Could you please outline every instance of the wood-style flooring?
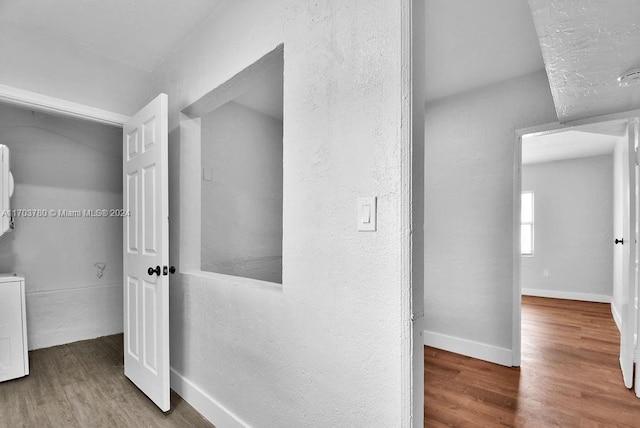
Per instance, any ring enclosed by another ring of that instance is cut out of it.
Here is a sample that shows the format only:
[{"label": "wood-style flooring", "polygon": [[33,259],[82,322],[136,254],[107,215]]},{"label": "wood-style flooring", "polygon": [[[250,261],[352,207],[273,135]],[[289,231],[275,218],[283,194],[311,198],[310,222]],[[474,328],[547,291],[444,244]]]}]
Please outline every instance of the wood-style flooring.
[{"label": "wood-style flooring", "polygon": [[171,411],[164,414],[123,375],[123,339],[122,334],[30,352],[30,375],[24,378],[0,383],[0,428],[29,427],[66,427],[213,427],[199,413],[173,392],[171,398]]},{"label": "wood-style flooring", "polygon": [[[529,297],[524,297],[522,317],[522,368],[509,368],[430,348],[425,348],[425,426],[487,427],[496,426],[556,427],[640,427],[640,400],[623,385],[618,361],[619,335],[610,312],[610,305]],[[122,335],[113,336],[30,352],[30,376],[0,384],[0,427],[212,427],[206,420],[178,396],[172,392],[172,411],[165,415],[123,375]]]},{"label": "wood-style flooring", "polygon": [[611,315],[610,304],[605,304],[530,297],[524,296],[522,310],[522,368],[508,368],[432,348],[425,347],[425,427],[451,426],[462,427],[520,426],[531,427],[640,427],[640,401],[633,392],[624,387],[619,366],[619,333]]}]

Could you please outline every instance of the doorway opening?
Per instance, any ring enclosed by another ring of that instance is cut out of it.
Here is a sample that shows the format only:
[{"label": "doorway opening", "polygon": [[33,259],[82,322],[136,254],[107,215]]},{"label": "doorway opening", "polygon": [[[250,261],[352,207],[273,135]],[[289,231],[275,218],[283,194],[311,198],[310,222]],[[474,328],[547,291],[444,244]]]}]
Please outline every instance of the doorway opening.
[{"label": "doorway opening", "polygon": [[77,118],[42,112],[28,106],[0,103],[0,144],[8,146],[15,187],[10,206],[11,212],[0,215],[14,214],[15,228],[0,238],[0,273],[16,273],[25,277],[29,350],[39,349],[122,332],[122,218],[122,130],[106,124],[86,122]]},{"label": "doorway opening", "polygon": [[636,225],[637,199],[636,170],[637,122],[633,117],[591,122],[574,126],[552,126],[542,130],[519,131],[517,140],[514,203],[514,365],[522,365],[534,370],[543,366],[548,374],[557,368],[557,375],[567,375],[567,361],[578,356],[577,365],[583,368],[573,376],[589,376],[582,362],[596,360],[599,370],[622,370],[625,385],[630,386],[628,381],[633,371],[633,352],[635,348],[637,277]]}]

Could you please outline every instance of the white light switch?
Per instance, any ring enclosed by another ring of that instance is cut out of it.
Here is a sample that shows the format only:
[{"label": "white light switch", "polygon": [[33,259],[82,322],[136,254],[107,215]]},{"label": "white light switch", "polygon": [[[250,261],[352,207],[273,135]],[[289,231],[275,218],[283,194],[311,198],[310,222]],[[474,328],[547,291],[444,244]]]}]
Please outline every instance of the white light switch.
[{"label": "white light switch", "polygon": [[203,177],[203,181],[212,181],[213,179],[213,172],[212,168],[203,168],[203,172],[202,177]]},{"label": "white light switch", "polygon": [[369,224],[371,221],[371,206],[369,205],[363,205],[362,209],[362,213],[361,222],[364,224]]},{"label": "white light switch", "polygon": [[376,231],[377,209],[377,197],[363,197],[358,199],[358,211],[357,215],[358,223],[358,231]]}]

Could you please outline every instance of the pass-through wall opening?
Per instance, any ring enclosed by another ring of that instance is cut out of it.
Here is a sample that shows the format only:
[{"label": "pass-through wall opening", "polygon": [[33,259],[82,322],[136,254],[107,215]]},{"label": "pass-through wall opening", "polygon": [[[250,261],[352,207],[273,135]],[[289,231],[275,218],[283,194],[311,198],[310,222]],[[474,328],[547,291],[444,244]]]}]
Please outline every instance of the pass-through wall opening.
[{"label": "pass-through wall opening", "polygon": [[201,272],[227,275],[282,284],[283,201],[283,47],[279,46],[182,111],[189,117],[195,139],[188,141],[198,141],[199,174],[198,178],[200,206],[193,208],[199,210],[200,232],[193,244],[192,254],[200,256],[193,263]]}]

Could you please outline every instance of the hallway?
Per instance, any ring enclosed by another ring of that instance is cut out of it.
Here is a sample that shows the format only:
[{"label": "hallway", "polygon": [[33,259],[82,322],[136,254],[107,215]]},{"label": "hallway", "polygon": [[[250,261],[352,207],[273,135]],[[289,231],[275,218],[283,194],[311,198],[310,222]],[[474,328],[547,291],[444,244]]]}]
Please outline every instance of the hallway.
[{"label": "hallway", "polygon": [[582,302],[523,296],[522,317],[522,368],[510,368],[431,348],[425,347],[425,427],[454,426],[525,426],[540,427],[559,426],[566,427],[589,426],[638,426],[640,419],[640,402],[631,391],[624,388],[618,362],[619,333],[612,317],[609,304]]}]

